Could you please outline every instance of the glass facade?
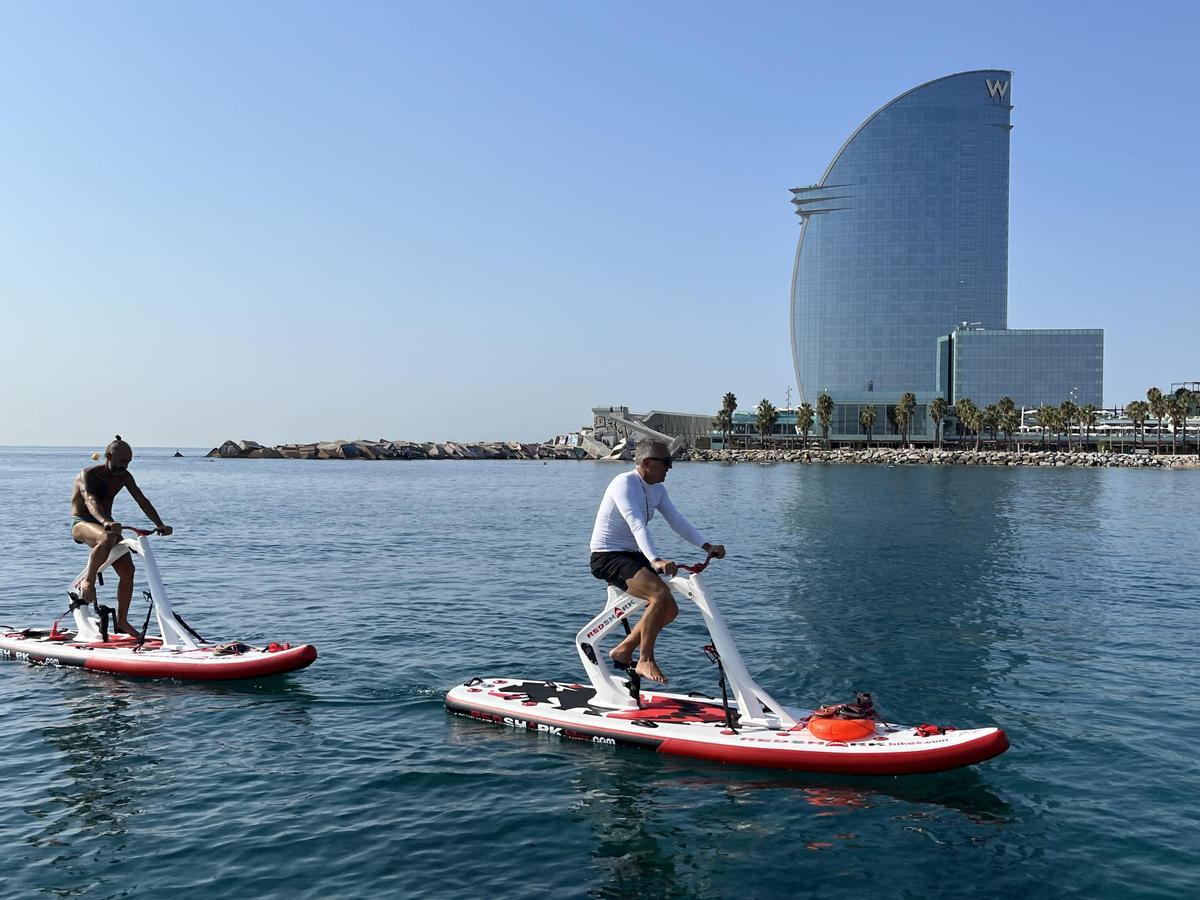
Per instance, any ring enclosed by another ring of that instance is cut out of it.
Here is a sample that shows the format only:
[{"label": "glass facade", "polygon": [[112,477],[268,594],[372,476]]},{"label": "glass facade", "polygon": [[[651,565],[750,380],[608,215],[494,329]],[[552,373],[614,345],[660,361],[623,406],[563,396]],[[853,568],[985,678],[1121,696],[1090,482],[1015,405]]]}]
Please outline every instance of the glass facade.
[{"label": "glass facade", "polygon": [[793,277],[791,316],[793,357],[801,398],[811,403],[824,390],[840,401],[845,394],[871,390],[895,398],[903,391],[933,392],[937,339],[966,321],[990,329],[1007,328],[1007,262],[1011,73],[1003,70],[980,70],[940,78],[905,93],[876,112],[845,143],[817,185],[794,189],[794,203],[802,224]]},{"label": "glass facade", "polygon": [[1007,396],[1023,407],[1035,407],[1043,404],[1058,405],[1069,398],[1081,406],[1088,404],[1101,408],[1103,399],[1103,331],[1099,329],[1075,330],[960,330],[939,339],[938,390],[952,403],[965,396],[981,407]]}]

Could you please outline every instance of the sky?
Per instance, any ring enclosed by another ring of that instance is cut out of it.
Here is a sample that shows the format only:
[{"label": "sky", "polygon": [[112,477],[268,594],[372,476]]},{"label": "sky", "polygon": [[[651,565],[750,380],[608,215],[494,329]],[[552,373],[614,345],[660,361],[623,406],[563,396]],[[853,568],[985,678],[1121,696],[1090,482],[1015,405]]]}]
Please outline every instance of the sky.
[{"label": "sky", "polygon": [[1188,3],[1060,5],[1047,3],[365,2],[63,3],[0,1],[0,431],[0,445],[103,445],[118,431],[136,446],[208,447],[243,437],[267,443],[380,437],[413,440],[539,440],[589,424],[592,405],[714,413],[728,390],[747,408],[796,396],[788,322],[791,272],[799,229],[788,188],[815,183],[846,138],[876,109],[912,87],[953,72],[992,67],[1013,70],[1009,275],[1010,328],[1105,328],[1105,405],[1125,404],[1153,386],[1200,379],[1200,314],[1193,261],[1200,217],[1194,43],[1200,12]]}]

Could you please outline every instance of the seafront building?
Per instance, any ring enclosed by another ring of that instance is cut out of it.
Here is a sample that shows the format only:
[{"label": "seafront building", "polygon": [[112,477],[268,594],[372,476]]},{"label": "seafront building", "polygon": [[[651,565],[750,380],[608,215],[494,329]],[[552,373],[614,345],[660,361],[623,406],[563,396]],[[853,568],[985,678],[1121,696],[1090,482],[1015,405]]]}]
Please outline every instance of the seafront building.
[{"label": "seafront building", "polygon": [[633,413],[627,405],[613,404],[592,407],[593,425],[581,432],[580,445],[593,456],[623,458],[630,455],[638,440],[659,440],[675,449],[709,446],[713,429],[713,416],[709,414],[667,412],[655,410],[645,413]]},{"label": "seafront building", "polygon": [[[1081,406],[1103,406],[1103,329],[1010,329],[1008,319],[1008,225],[1010,140],[1013,91],[1011,71],[986,69],[948,75],[911,89],[874,112],[840,147],[818,183],[792,189],[792,203],[802,224],[793,266],[790,313],[791,347],[800,400],[815,406],[824,392],[834,401],[828,439],[835,442],[899,442],[894,410],[903,393],[912,393],[917,402],[907,438],[916,443],[938,439],[929,406],[939,396],[950,405],[969,397],[980,409],[1007,396],[1025,411],[1070,400]],[[663,412],[633,413],[625,406],[593,407],[593,424],[585,436],[594,455],[620,454],[636,439],[664,439],[676,446],[704,446],[717,440],[710,414]],[[734,415],[734,444],[759,438],[753,412]],[[781,410],[774,437],[788,441],[796,435],[794,411]],[[860,414],[870,405],[875,413],[869,436]],[[942,432],[954,436],[958,426],[951,411]],[[811,438],[825,437],[819,423],[814,423]]]},{"label": "seafront building", "polygon": [[1060,330],[997,330],[961,328],[937,340],[938,363],[936,391],[951,404],[963,396],[987,404],[1005,396],[1018,398],[1027,409],[1045,404],[1056,406],[1068,399],[1080,404],[1102,405],[1103,331],[1098,329]]},{"label": "seafront building", "polygon": [[913,429],[913,439],[932,439],[932,423],[927,422],[928,403],[939,394],[948,401],[967,396],[981,407],[1007,396],[1025,407],[1071,399],[1080,405],[1102,405],[1103,331],[1009,330],[1007,312],[1009,159],[1013,74],[1006,70],[976,70],[939,78],[904,93],[872,114],[841,146],[818,183],[793,189],[793,203],[802,225],[793,268],[790,318],[794,367],[801,400],[814,404],[822,392],[835,399],[835,438],[852,440],[863,435],[856,410],[869,403],[885,411],[906,391],[917,396],[916,418],[927,426]]},{"label": "seafront building", "polygon": [[[778,408],[778,419],[766,436],[760,433],[755,412],[734,412],[728,441],[714,426],[714,415],[705,413],[634,413],[625,404],[593,407],[593,425],[575,433],[557,436],[551,443],[580,448],[593,458],[631,459],[637,440],[661,440],[675,450],[690,448],[702,449],[821,446],[826,439],[819,420],[815,416],[807,435],[799,434],[797,408]],[[1171,394],[1181,387],[1191,394],[1187,423],[1149,417],[1138,426],[1123,407],[1098,410],[1097,421],[1092,426],[1078,419],[1054,432],[1041,425],[1035,407],[1025,408],[1012,435],[997,433],[983,436],[986,442],[1015,443],[1027,448],[1062,446],[1068,440],[1074,447],[1146,452],[1194,452],[1200,441],[1200,382],[1172,383]],[[836,445],[866,446],[896,444],[900,436],[894,416],[894,404],[879,404],[870,392],[846,394],[841,403],[835,404],[828,439]],[[926,444],[938,438],[932,422],[916,416],[908,428],[909,441]],[[974,446],[977,437],[950,432],[943,421],[945,447]],[[875,406],[875,419],[869,433],[859,425],[862,407]]]}]

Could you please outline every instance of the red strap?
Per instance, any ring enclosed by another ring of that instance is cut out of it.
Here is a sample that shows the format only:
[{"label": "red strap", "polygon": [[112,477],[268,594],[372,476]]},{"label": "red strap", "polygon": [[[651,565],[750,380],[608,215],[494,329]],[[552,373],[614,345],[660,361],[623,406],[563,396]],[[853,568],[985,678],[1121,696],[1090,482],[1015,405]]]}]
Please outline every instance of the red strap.
[{"label": "red strap", "polygon": [[709,553],[703,562],[695,564],[679,564],[676,568],[695,574],[702,572],[707,566],[711,560],[715,557],[715,554]]}]

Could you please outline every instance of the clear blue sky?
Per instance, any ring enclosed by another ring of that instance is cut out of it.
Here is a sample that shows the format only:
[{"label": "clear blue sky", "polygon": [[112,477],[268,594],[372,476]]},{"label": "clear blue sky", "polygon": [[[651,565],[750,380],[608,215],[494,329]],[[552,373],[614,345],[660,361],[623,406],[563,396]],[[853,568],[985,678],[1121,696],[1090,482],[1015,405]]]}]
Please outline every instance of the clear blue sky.
[{"label": "clear blue sky", "polygon": [[764,396],[781,405],[793,380],[788,325],[790,275],[798,229],[787,188],[815,182],[846,137],[874,110],[905,90],[938,76],[986,66],[1013,69],[1009,327],[1103,327],[1106,332],[1105,403],[1126,403],[1153,385],[1200,378],[1200,307],[1195,290],[1198,222],[1196,8],[1193,4],[889,3],[76,3],[7,3],[0,7],[0,336],[0,444],[102,444],[117,430],[138,446],[208,446],[242,436],[266,442],[338,438],[537,439],[581,426],[595,403],[687,411],[715,410],[729,389],[748,407]]}]

